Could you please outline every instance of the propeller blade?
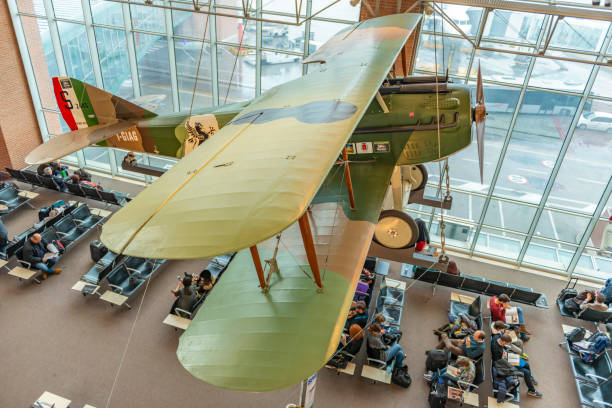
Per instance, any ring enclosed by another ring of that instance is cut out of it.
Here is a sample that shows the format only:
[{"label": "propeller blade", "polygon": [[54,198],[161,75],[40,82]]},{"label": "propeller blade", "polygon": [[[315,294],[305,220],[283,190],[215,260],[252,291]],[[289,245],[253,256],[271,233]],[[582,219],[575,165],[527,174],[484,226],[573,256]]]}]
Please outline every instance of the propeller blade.
[{"label": "propeller blade", "polygon": [[474,120],[476,125],[476,129],[478,153],[479,165],[481,184],[483,184],[484,150],[485,118],[487,114],[484,99],[484,93],[482,79],[481,69],[479,60],[476,93],[476,105],[474,109]]},{"label": "propeller blade", "polygon": [[476,101],[477,105],[481,105],[480,104],[484,105],[484,96],[482,80],[482,76],[481,72],[480,61],[479,62],[477,78],[476,97]]},{"label": "propeller blade", "polygon": [[484,144],[485,124],[484,119],[483,121],[477,122],[476,125],[477,144],[478,150],[478,155],[480,175],[481,184],[484,184],[483,177],[484,155]]}]

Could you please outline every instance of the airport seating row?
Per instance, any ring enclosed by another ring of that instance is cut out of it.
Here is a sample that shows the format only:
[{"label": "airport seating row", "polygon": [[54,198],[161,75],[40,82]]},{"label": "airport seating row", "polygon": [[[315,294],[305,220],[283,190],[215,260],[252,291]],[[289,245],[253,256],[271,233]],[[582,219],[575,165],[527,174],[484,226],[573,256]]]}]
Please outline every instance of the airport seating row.
[{"label": "airport seating row", "polygon": [[[376,274],[381,276],[380,288],[377,293],[374,311],[374,315],[380,313],[384,315],[386,321],[391,327],[401,331],[401,319],[406,286],[405,282],[389,279],[385,276],[381,274]],[[366,364],[362,367],[361,376],[372,381],[372,383],[379,382],[390,384],[394,368],[395,361],[388,365],[386,361],[380,360],[377,352],[369,348],[366,340]]]},{"label": "airport seating row", "polygon": [[32,199],[38,196],[38,194],[26,191],[21,191],[11,184],[5,184],[0,190],[0,215],[6,215],[11,213],[23,205],[28,205],[33,208],[29,202]]},{"label": "airport seating row", "polygon": [[57,215],[51,218],[37,222],[31,227],[19,234],[15,236],[2,247],[0,247],[0,259],[9,260],[24,244],[26,239],[34,233],[41,233],[46,229],[52,226],[57,222],[58,222],[65,216],[75,210],[77,206],[76,202],[69,203],[64,212]]},{"label": "airport seating row", "polygon": [[[127,301],[138,292],[149,279],[165,264],[166,260],[156,260],[116,254],[109,250],[81,277],[80,281],[75,284],[72,289],[78,291],[84,295],[99,295],[100,299],[113,305],[122,306],[126,306],[129,310],[131,307]],[[100,289],[103,285],[107,287],[103,294]]]},{"label": "airport seating row", "polygon": [[92,213],[86,204],[76,203],[66,208],[61,214],[49,220],[39,222],[40,226],[26,231],[20,235],[11,248],[5,255],[14,254],[19,265],[12,269],[8,274],[23,280],[28,280],[32,278],[39,283],[41,282],[35,277],[39,271],[30,263],[23,259],[23,246],[28,238],[34,233],[40,233],[41,237],[48,243],[53,243],[60,248],[57,261],[59,261],[66,252],[89,232],[101,223],[106,215],[97,215]]},{"label": "airport seating row", "polygon": [[407,264],[402,264],[401,276],[430,283],[438,285],[490,296],[497,296],[504,293],[508,295],[512,301],[542,308],[548,308],[548,303],[546,297],[543,293],[535,292],[533,289],[516,285],[463,274],[457,275]]},{"label": "airport seating row", "polygon": [[561,315],[566,317],[570,317],[593,322],[600,323],[605,323],[612,322],[612,312],[608,311],[598,311],[590,308],[586,308],[577,312],[573,312],[568,310],[561,299],[557,299],[557,304],[559,308]]},{"label": "airport seating row", "polygon": [[[562,316],[575,318],[588,321],[605,324],[608,323],[612,323],[612,311],[600,311],[589,308],[586,308],[575,312],[567,309],[565,306],[565,301],[568,295],[564,291],[574,289],[578,281],[578,278],[571,278],[564,289],[560,293],[556,302]],[[573,286],[571,287],[573,281]]]},{"label": "airport seating row", "polygon": [[[578,393],[581,406],[584,407],[595,408],[612,407],[612,360],[608,349],[590,364],[585,363],[580,356],[571,348],[570,343],[566,341],[562,344],[566,345],[575,382]],[[569,334],[574,328],[573,326],[563,325],[563,330],[565,335]],[[586,338],[592,334],[587,331]]]},{"label": "airport seating row", "polygon": [[[76,184],[66,181],[65,186],[69,192],[77,196],[103,202],[107,205],[113,205],[122,206],[131,200],[127,195],[118,192],[99,190],[95,188],[81,184]],[[50,177],[40,176],[35,172],[28,170],[19,170],[6,168],[7,172],[16,180],[36,186],[42,187],[57,191],[62,191],[57,183]]]},{"label": "airport seating row", "polygon": [[[163,323],[171,326],[177,330],[179,329],[184,330],[188,327],[190,322],[204,302],[210,292],[209,291],[198,298],[190,310],[186,310],[177,308],[178,298],[173,303],[169,313],[164,320]],[[226,270],[236,253],[227,254],[214,257],[204,269],[210,272],[216,284],[225,270]]]}]

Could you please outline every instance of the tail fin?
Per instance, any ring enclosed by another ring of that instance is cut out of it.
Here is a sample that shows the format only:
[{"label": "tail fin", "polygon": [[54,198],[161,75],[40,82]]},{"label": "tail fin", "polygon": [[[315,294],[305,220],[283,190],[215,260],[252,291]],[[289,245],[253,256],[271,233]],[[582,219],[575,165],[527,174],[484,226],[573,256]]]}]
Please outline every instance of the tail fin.
[{"label": "tail fin", "polygon": [[52,81],[56,100],[63,118],[72,131],[98,125],[103,125],[123,120],[132,121],[154,117],[156,114],[112,94],[76,79],[68,77],[54,77]]},{"label": "tail fin", "polygon": [[[39,164],[63,157],[84,148],[106,140],[109,145],[137,151],[145,151],[143,138],[136,126],[139,120],[155,117],[156,114],[118,97],[74,78],[64,77],[54,77],[52,81],[55,95],[62,116],[72,131],[58,136],[47,141],[30,152],[24,160],[29,164]],[[146,151],[154,151],[154,143],[149,138],[147,143],[151,144],[153,148]]]}]

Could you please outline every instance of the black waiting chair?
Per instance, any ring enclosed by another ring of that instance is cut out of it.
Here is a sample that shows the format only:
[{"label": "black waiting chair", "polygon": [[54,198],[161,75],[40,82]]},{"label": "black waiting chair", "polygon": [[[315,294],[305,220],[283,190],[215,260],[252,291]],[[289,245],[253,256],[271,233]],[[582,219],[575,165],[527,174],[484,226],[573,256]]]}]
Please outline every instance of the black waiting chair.
[{"label": "black waiting chair", "polygon": [[145,281],[144,279],[140,279],[131,275],[124,263],[121,263],[113,269],[107,276],[107,281],[114,292],[124,296],[129,297],[139,289]]},{"label": "black waiting chair", "polygon": [[52,177],[48,176],[39,176],[40,184],[44,187],[52,190],[61,191],[60,187],[59,186]]},{"label": "black waiting chair", "polygon": [[64,247],[68,247],[85,233],[89,230],[79,226],[74,220],[72,216],[68,214],[60,220],[53,225],[55,231]]},{"label": "black waiting chair", "polygon": [[466,275],[462,275],[465,279],[462,284],[461,289],[475,292],[480,293],[485,293],[485,292],[489,286],[489,284],[487,280],[483,278]]},{"label": "black waiting chair", "polygon": [[18,191],[14,186],[10,186],[10,187],[2,189],[0,192],[0,204],[4,205],[8,208],[3,213],[9,212],[15,209],[29,201],[29,198],[20,196]]},{"label": "black waiting chair", "polygon": [[76,184],[68,182],[65,184],[67,188],[70,193],[81,197],[85,197],[86,196],[79,184]]},{"label": "black waiting chair", "polygon": [[612,381],[608,381],[600,386],[585,382],[580,381],[576,381],[580,402],[583,407],[596,408],[612,408]]},{"label": "black waiting chair", "polygon": [[98,192],[100,196],[101,200],[109,204],[120,206],[124,206],[127,202],[126,200],[126,196],[120,194],[113,191],[105,191],[101,190],[103,191],[98,191]]},{"label": "black waiting chair", "polygon": [[509,287],[508,283],[490,280],[488,282],[489,284],[486,290],[485,294],[489,296],[498,296],[502,294],[507,294],[512,291],[510,289],[509,291]]},{"label": "black waiting chair", "polygon": [[108,274],[114,268],[118,255],[110,251],[109,251],[92,266],[81,278],[84,281],[88,283],[98,285]]},{"label": "black waiting chair", "polygon": [[34,172],[27,170],[22,170],[21,173],[25,179],[27,183],[29,183],[36,186],[42,186],[42,184],[40,180],[40,178],[36,172]]},{"label": "black waiting chair", "polygon": [[92,215],[87,205],[80,205],[71,213],[74,220],[80,227],[85,228],[90,228],[96,225],[101,221],[102,217],[100,216]]},{"label": "black waiting chair", "polygon": [[99,193],[99,190],[95,188],[83,185],[80,186],[86,197],[89,198],[100,201],[103,201]]},{"label": "black waiting chair", "polygon": [[605,353],[598,358],[594,360],[592,364],[586,364],[579,356],[573,355],[575,356],[570,355],[570,359],[572,364],[572,368],[575,378],[581,381],[590,383],[599,386],[612,379],[612,363],[609,356]]},{"label": "black waiting chair", "polygon": [[20,170],[13,169],[6,167],[5,168],[11,177],[13,177],[15,180],[23,182],[28,183],[28,181],[25,177]]}]

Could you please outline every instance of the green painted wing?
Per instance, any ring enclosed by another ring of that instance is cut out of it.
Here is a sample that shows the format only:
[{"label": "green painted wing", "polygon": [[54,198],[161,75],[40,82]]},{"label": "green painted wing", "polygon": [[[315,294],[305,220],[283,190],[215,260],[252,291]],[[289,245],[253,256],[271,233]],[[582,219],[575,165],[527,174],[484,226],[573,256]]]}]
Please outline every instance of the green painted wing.
[{"label": "green painted wing", "polygon": [[310,74],[266,91],[209,140],[191,153],[119,211],[104,225],[101,239],[111,251],[140,257],[173,259],[200,258],[231,252],[254,245],[284,230],[301,216],[313,198],[385,77],[412,30],[420,20],[420,15],[398,14],[360,22],[339,32],[315,53],[309,60],[326,61],[319,66],[310,66]]},{"label": "green painted wing", "polygon": [[[285,251],[279,251],[277,259],[281,273],[280,280],[275,274],[271,280],[271,291],[264,295],[258,286],[258,280],[249,251],[245,250],[238,253],[207,298],[203,306],[180,339],[177,355],[182,365],[194,376],[218,387],[241,391],[260,392],[284,388],[298,383],[319,369],[336,349],[352,297],[351,282],[343,276],[331,271],[326,271],[324,293],[318,293],[313,283],[300,268],[310,271],[307,265],[298,265],[292,256]],[[261,251],[262,259],[270,257],[272,251]]]}]

